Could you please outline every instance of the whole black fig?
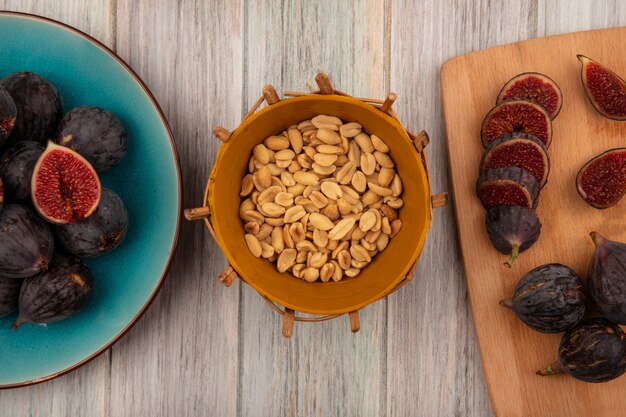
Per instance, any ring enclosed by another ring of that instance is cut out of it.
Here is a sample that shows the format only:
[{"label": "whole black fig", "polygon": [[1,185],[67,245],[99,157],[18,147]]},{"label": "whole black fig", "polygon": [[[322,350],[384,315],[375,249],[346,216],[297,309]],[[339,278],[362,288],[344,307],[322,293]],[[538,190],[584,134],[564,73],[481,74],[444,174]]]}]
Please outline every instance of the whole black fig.
[{"label": "whole black fig", "polygon": [[515,289],[512,299],[503,300],[500,304],[504,306],[512,308],[518,318],[534,330],[545,333],[559,333],[577,324],[583,317],[585,310],[583,284],[579,276],[571,269],[564,265],[555,263],[540,266],[530,271],[520,280]]},{"label": "whole black fig", "polygon": [[541,231],[541,223],[537,215],[534,211],[522,206],[505,206],[501,205],[492,207],[488,212],[486,218],[486,229],[493,246],[500,252],[510,256],[504,265],[510,268],[517,258],[519,254],[531,247],[539,238]]},{"label": "whole black fig", "polygon": [[0,158],[0,176],[2,176],[4,183],[5,202],[16,202],[29,199],[31,194],[31,179],[34,167],[39,158],[44,151],[44,147],[35,141],[21,141],[14,144],[5,151]]},{"label": "whole black fig", "polygon": [[3,318],[17,310],[20,288],[23,280],[11,278],[0,277],[0,318]]},{"label": "whole black fig", "polygon": [[47,268],[53,253],[54,247],[53,235],[47,223],[36,214],[33,209],[22,205],[15,204],[3,205],[0,211],[0,275],[11,278],[23,278],[31,276],[43,271]]},{"label": "whole black fig", "polygon": [[125,205],[119,196],[109,189],[103,189],[99,205],[95,212],[85,220],[71,224],[63,225],[58,225],[56,229],[59,240],[70,253],[82,257],[95,257],[109,252],[118,246],[126,235],[128,224],[128,215]]},{"label": "whole black fig", "polygon": [[77,258],[69,258],[56,254],[52,260],[48,270],[25,280],[20,291],[19,304],[19,315],[12,327],[16,329],[22,324],[27,322],[38,323],[49,323],[65,319],[79,312],[91,298],[93,277],[91,271]]},{"label": "whole black fig", "polygon": [[76,151],[89,161],[98,172],[103,172],[120,163],[127,151],[127,133],[120,120],[112,113],[104,109],[92,106],[76,107],[65,115],[58,126],[55,141],[58,145],[66,146]]},{"label": "whole black fig", "polygon": [[9,140],[13,142],[25,140],[32,140],[44,144],[49,139],[53,137],[54,131],[63,111],[61,98],[55,86],[45,78],[31,72],[16,72],[0,80],[0,85],[4,87],[14,100],[17,111],[17,119]]},{"label": "whole black fig", "polygon": [[596,232],[590,234],[596,246],[588,272],[588,284],[590,296],[604,317],[619,324],[626,324],[626,244],[609,240],[605,238]]},{"label": "whole black fig", "polygon": [[537,372],[538,375],[545,376],[562,373],[566,373],[579,380],[592,383],[606,382],[618,377],[626,371],[626,348],[623,331],[619,326],[603,318],[595,318],[581,323],[564,334],[559,346],[557,362]]},{"label": "whole black fig", "polygon": [[0,86],[0,145],[2,145],[13,129],[16,122],[17,109],[14,101],[10,95],[4,87]]}]

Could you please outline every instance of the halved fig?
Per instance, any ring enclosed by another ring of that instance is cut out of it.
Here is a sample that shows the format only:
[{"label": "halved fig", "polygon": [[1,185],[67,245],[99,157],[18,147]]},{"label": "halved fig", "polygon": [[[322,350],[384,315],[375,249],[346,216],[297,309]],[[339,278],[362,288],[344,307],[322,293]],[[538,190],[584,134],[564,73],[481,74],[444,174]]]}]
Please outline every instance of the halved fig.
[{"label": "halved fig", "polygon": [[499,104],[505,101],[516,100],[526,100],[531,101],[541,106],[547,112],[551,119],[555,119],[561,109],[563,100],[561,90],[552,79],[543,74],[532,72],[525,72],[514,77],[505,84],[498,96],[496,104]]},{"label": "halved fig", "polygon": [[626,148],[615,148],[607,151],[595,157],[586,163],[580,170],[577,175],[576,182],[577,190],[581,197],[591,206],[600,209],[605,209],[614,205],[623,197],[626,192]]},{"label": "halved fig", "polygon": [[511,100],[502,103],[491,109],[483,121],[481,128],[481,139],[484,147],[486,147],[494,140],[506,134],[514,132],[520,132],[530,134],[538,138],[548,148],[552,138],[552,128],[550,116],[541,106],[530,101],[524,100]]},{"label": "halved fig", "polygon": [[31,182],[33,203],[40,215],[50,222],[58,224],[68,224],[83,220],[88,217],[97,209],[101,195],[101,185],[97,173],[87,160],[71,149],[49,142],[47,147],[36,163]]},{"label": "halved fig", "polygon": [[532,174],[524,169],[513,167],[504,168],[491,169],[481,174],[477,183],[477,195],[487,210],[497,205],[522,206],[532,209],[536,207],[538,200],[539,188],[539,184]]},{"label": "halved fig", "polygon": [[539,183],[541,188],[546,184],[549,172],[549,159],[546,147],[543,143],[534,136],[518,132],[514,132],[503,136],[491,142],[484,154],[481,163],[481,173],[491,169],[511,167],[517,167],[525,169],[531,173]]},{"label": "halved fig", "polygon": [[591,103],[598,112],[605,117],[612,119],[621,121],[626,120],[626,82],[614,72],[585,56],[580,54],[576,56],[582,62],[581,76],[583,85],[587,96]]},{"label": "halved fig", "polygon": [[6,89],[0,85],[0,145],[4,143],[4,142],[11,133],[16,123],[17,113],[15,102]]}]

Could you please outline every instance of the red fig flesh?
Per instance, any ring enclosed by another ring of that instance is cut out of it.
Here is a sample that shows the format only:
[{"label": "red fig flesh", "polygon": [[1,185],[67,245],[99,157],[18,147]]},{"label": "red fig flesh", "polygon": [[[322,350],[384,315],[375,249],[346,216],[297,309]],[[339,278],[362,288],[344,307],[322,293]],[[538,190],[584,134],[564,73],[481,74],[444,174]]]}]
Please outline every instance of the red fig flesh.
[{"label": "red fig flesh", "polygon": [[499,205],[522,206],[532,209],[536,207],[539,190],[539,185],[533,176],[528,171],[515,167],[492,169],[480,175],[477,185],[477,194],[486,209]]},{"label": "red fig flesh", "polygon": [[61,224],[72,223],[83,220],[93,213],[97,208],[101,195],[101,185],[97,173],[87,160],[69,148],[63,147],[50,142],[45,150],[35,165],[31,182],[33,202],[40,215],[50,222]]},{"label": "red fig flesh", "polygon": [[541,188],[546,184],[549,172],[549,158],[545,147],[542,142],[533,136],[518,132],[514,132],[497,139],[493,141],[485,152],[481,164],[481,173],[489,169],[512,167],[517,167],[522,168],[530,172],[539,183]]},{"label": "red fig flesh", "polygon": [[526,72],[518,75],[514,77],[505,84],[498,96],[496,104],[511,100],[529,100],[543,107],[549,115],[551,119],[555,118],[561,110],[563,100],[561,91],[555,82],[550,78],[545,75],[534,72]]},{"label": "red fig flesh", "polygon": [[577,189],[582,198],[590,205],[596,208],[603,209],[608,208],[616,204],[623,196],[626,192],[626,148],[616,148],[605,152],[593,158],[582,167],[578,173],[576,180]]},{"label": "red fig flesh", "polygon": [[532,102],[524,100],[513,100],[504,102],[491,109],[483,121],[481,128],[481,138],[484,146],[486,147],[493,141],[499,137],[514,132],[520,132],[529,134],[535,136],[547,147],[550,145],[552,137],[552,129],[551,120],[547,112],[540,106]]},{"label": "red fig flesh", "polygon": [[591,103],[598,112],[605,117],[612,119],[621,121],[626,120],[626,84],[624,80],[612,71],[587,57],[583,55],[576,55],[582,64],[581,76],[583,85],[587,96]]}]

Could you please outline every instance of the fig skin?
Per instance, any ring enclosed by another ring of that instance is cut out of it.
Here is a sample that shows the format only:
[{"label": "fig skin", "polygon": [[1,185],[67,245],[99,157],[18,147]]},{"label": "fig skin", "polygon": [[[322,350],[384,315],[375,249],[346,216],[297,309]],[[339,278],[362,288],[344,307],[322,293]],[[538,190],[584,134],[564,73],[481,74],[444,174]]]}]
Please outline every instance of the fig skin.
[{"label": "fig skin", "polygon": [[532,101],[544,108],[552,120],[557,117],[561,109],[563,101],[562,93],[556,82],[546,75],[535,72],[526,72],[517,75],[508,81],[499,93],[496,103],[497,104],[507,101],[519,99]]},{"label": "fig skin", "polygon": [[588,273],[588,281],[589,295],[605,318],[620,324],[626,324],[626,244],[610,240],[595,232],[591,232],[590,235],[596,247],[591,260]]},{"label": "fig skin", "polygon": [[552,125],[550,117],[546,111],[539,105],[530,101],[524,100],[513,100],[503,102],[491,109],[485,117],[481,126],[481,139],[485,149],[494,140],[503,135],[514,132],[520,132],[530,134],[536,137],[543,142],[546,147],[549,147],[552,139]]},{"label": "fig skin", "polygon": [[579,171],[576,178],[576,187],[579,194],[587,204],[598,209],[604,209],[612,207],[619,202],[626,192],[626,148],[615,148],[604,152],[588,161]]},{"label": "fig skin", "polygon": [[564,265],[555,263],[543,265],[533,269],[523,276],[516,287],[512,298],[500,301],[501,305],[511,308],[519,319],[532,329],[544,333],[556,333],[564,331],[574,326],[580,322],[585,312],[585,299],[582,280],[572,269]]},{"label": "fig skin", "polygon": [[65,224],[72,223],[86,219],[96,210],[100,200],[102,187],[97,172],[86,159],[71,149],[49,142],[47,147],[38,160],[34,168],[31,183],[31,193],[34,206],[40,215],[49,222],[57,224]]},{"label": "fig skin", "polygon": [[60,145],[69,147],[87,159],[98,172],[104,172],[121,162],[127,151],[127,133],[121,121],[112,113],[104,109],[92,106],[76,107],[65,115],[58,126],[55,142]]},{"label": "fig skin", "polygon": [[54,246],[53,235],[48,225],[31,208],[16,204],[3,205],[0,211],[0,276],[12,278],[25,278],[46,270],[52,257]]},{"label": "fig skin", "polygon": [[96,257],[112,251],[121,243],[125,236],[128,228],[128,212],[123,202],[119,196],[109,189],[103,189],[101,198],[98,208],[93,214],[83,221],[66,225],[60,225],[56,227],[57,237],[68,252],[80,257]]},{"label": "fig skin", "polygon": [[546,376],[565,373],[581,381],[595,383],[607,382],[621,376],[626,370],[626,346],[622,329],[617,325],[603,318],[595,318],[585,321],[570,329],[563,336],[559,346],[557,362],[537,372],[541,376]]},{"label": "fig skin", "polygon": [[583,55],[579,54],[577,57],[581,63],[581,79],[587,97],[594,108],[603,116],[610,119],[618,121],[622,121],[626,120],[626,84],[624,80],[614,72],[595,61]]},{"label": "fig skin", "polygon": [[50,323],[65,319],[79,312],[88,303],[91,298],[93,286],[93,277],[90,269],[76,257],[68,258],[59,254],[55,254],[48,270],[25,280],[20,291],[19,304],[19,315],[12,327],[16,329],[24,323]]},{"label": "fig skin", "polygon": [[[489,169],[503,168],[512,166],[525,169],[531,173],[539,183],[541,189],[547,182],[550,169],[550,161],[547,149],[543,143],[534,136],[519,132],[514,132],[502,136],[491,142],[485,151],[481,160],[480,171],[482,173]],[[500,162],[496,160],[505,157],[510,159],[504,163]]]},{"label": "fig skin", "polygon": [[520,206],[494,206],[488,210],[486,218],[486,229],[490,240],[493,246],[500,252],[511,257],[503,264],[510,268],[517,258],[519,254],[530,248],[539,238],[541,231],[541,223],[536,213],[526,207]]},{"label": "fig skin", "polygon": [[3,179],[5,197],[7,202],[19,202],[25,200],[30,200],[31,192],[31,179],[34,167],[38,159],[44,151],[44,147],[37,142],[31,141],[21,141],[14,144],[5,151],[0,158],[0,175]]},{"label": "fig skin", "polygon": [[13,99],[5,88],[0,85],[0,145],[2,145],[9,136],[15,126],[17,115],[17,109]]},{"label": "fig skin", "polygon": [[33,140],[43,144],[52,137],[63,111],[62,100],[55,86],[48,80],[32,72],[16,72],[0,80],[0,85],[6,89],[14,100],[17,110],[17,116],[16,123],[10,138],[11,142],[26,140]]},{"label": "fig skin", "polygon": [[8,316],[17,310],[20,290],[23,280],[19,279],[0,277],[0,318]]},{"label": "fig skin", "polygon": [[[539,185],[537,181],[531,173],[523,169],[515,167],[509,167],[505,168],[490,169],[480,175],[477,182],[476,192],[483,205],[487,210],[496,205],[523,205],[531,209],[536,208],[538,201],[539,189]],[[494,191],[500,191],[501,195],[496,196]]]}]

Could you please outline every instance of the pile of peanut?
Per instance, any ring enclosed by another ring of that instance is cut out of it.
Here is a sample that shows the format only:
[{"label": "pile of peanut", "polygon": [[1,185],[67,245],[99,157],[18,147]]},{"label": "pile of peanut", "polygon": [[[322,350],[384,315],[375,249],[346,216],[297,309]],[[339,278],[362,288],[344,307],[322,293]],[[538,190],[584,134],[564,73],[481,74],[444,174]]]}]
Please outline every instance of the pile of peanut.
[{"label": "pile of peanut", "polygon": [[320,115],[290,127],[279,136],[270,136],[254,147],[248,166],[249,172],[243,179],[240,196],[245,197],[238,212],[244,222],[246,244],[253,255],[277,263],[278,272],[289,271],[296,277],[312,283],[319,279],[323,282],[342,280],[343,276],[356,277],[377,253],[383,251],[402,226],[397,210],[403,206],[402,183],[385,142],[375,135],[367,135],[359,123],[344,123],[337,117]]}]

